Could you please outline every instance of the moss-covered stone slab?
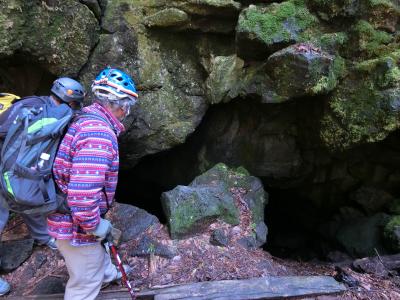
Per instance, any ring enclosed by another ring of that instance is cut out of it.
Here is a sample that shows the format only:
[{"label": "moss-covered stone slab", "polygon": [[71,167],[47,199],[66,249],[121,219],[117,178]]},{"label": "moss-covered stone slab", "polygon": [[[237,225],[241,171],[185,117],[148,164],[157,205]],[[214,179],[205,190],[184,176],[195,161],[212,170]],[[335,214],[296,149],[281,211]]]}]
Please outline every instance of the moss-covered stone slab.
[{"label": "moss-covered stone slab", "polygon": [[247,59],[266,59],[268,55],[292,44],[306,40],[318,29],[318,21],[316,17],[312,15],[303,2],[294,0],[280,3],[274,3],[267,6],[255,5],[251,5],[242,11],[239,17],[238,24],[236,28],[237,52],[240,57]]},{"label": "moss-covered stone slab", "polygon": [[0,58],[5,58],[12,55],[16,52],[23,53],[29,53],[30,59],[37,62],[45,69],[54,74],[76,76],[87,61],[91,50],[98,40],[99,28],[98,22],[92,11],[85,5],[73,0],[59,1],[48,3],[44,1],[27,1],[14,0],[0,2]]},{"label": "moss-covered stone slab", "polygon": [[[172,239],[173,238],[180,238],[189,236],[204,231],[210,223],[218,219],[222,220],[229,224],[234,225],[239,224],[239,211],[236,206],[233,194],[233,188],[240,188],[246,190],[244,199],[252,213],[252,220],[255,226],[264,221],[264,209],[267,201],[265,192],[260,180],[254,177],[250,176],[244,168],[230,169],[225,164],[218,164],[203,174],[195,178],[193,182],[188,186],[178,186],[173,190],[163,193],[161,199],[164,211],[166,215]],[[259,235],[264,235],[257,238],[262,243],[266,241],[267,230],[260,225]]]},{"label": "moss-covered stone slab", "polygon": [[342,74],[344,70],[344,64],[343,60],[334,57],[311,44],[301,43],[286,48],[275,53],[268,58],[268,69],[271,73],[271,76],[275,83],[277,93],[288,98],[301,97],[307,95],[312,95],[325,94],[333,90],[336,86],[339,78]]}]

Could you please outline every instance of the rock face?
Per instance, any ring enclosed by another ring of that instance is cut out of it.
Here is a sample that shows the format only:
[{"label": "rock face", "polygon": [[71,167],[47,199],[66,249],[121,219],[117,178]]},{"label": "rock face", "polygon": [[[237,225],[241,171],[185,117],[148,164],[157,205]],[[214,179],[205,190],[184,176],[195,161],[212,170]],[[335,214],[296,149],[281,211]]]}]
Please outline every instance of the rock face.
[{"label": "rock face", "polygon": [[31,1],[8,1],[0,3],[0,58],[4,59],[11,56],[16,53],[28,53],[32,61],[37,61],[52,73],[65,75],[76,76],[87,61],[90,53],[98,40],[99,28],[98,22],[90,9],[77,1],[70,0],[64,1],[45,1],[41,2]]},{"label": "rock face", "polygon": [[[237,188],[244,188],[247,192],[244,199],[252,213],[252,220],[255,224],[264,223],[264,208],[266,204],[265,194],[261,182],[256,178],[251,176],[243,169],[232,170],[223,164],[218,164],[200,176],[194,179],[192,183],[188,186],[179,186],[168,192],[163,193],[162,198],[162,202],[169,226],[172,238],[179,238],[200,232],[206,229],[211,222],[220,219],[231,225],[235,225],[239,224],[239,212],[232,193],[232,189]],[[265,232],[265,237],[262,237],[265,241],[267,232]]]},{"label": "rock face", "polygon": [[[396,187],[400,184],[400,165],[398,136],[400,100],[399,2],[389,0],[289,0],[283,1],[185,0],[163,1],[125,0],[65,0],[28,1],[11,0],[0,2],[0,89],[21,94],[48,93],[49,86],[56,76],[74,76],[83,82],[88,89],[95,75],[107,65],[123,69],[134,77],[140,96],[134,115],[126,120],[126,134],[121,137],[121,168],[131,169],[143,162],[165,157],[173,159],[143,166],[141,175],[158,184],[163,191],[190,180],[220,162],[236,167],[242,165],[261,180],[267,187],[293,191],[317,207],[322,212],[328,211],[332,214],[343,206],[362,207],[367,219],[378,213],[399,214],[392,202],[399,197]],[[182,187],[174,191],[176,197],[197,197],[215,199],[216,188],[203,190],[190,186]],[[362,186],[394,195],[386,204],[371,200],[365,191],[357,192]],[[211,219],[219,214],[215,208],[207,213]],[[228,209],[229,220],[235,219],[234,209]]]}]

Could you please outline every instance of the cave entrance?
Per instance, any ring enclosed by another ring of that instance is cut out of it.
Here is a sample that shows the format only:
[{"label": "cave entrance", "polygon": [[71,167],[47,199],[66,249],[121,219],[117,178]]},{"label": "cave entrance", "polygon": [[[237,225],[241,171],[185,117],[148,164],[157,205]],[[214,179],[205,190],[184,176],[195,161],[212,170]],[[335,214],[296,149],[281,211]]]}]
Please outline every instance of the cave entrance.
[{"label": "cave entrance", "polygon": [[269,201],[265,211],[265,221],[269,230],[267,243],[263,248],[273,255],[279,257],[307,261],[315,259],[325,260],[329,252],[336,250],[336,245],[323,235],[323,226],[332,218],[332,214],[313,205],[311,200],[301,196],[294,190],[270,189],[266,188],[269,194]]},{"label": "cave entrance", "polygon": [[25,55],[18,55],[18,54],[6,59],[0,60],[0,92],[6,92],[15,94],[20,96],[39,95],[48,95],[52,84],[56,77],[38,64],[27,59]]}]

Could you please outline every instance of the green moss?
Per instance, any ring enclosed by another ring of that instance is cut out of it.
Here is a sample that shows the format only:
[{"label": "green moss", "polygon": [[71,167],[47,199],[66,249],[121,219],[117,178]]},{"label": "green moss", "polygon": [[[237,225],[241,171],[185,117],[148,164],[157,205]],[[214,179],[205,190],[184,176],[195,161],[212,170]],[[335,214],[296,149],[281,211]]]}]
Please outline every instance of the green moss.
[{"label": "green moss", "polygon": [[329,71],[329,75],[320,77],[316,84],[312,87],[312,92],[315,94],[321,94],[326,93],[331,91],[335,88],[338,83],[338,80],[344,76],[345,74],[346,69],[345,65],[345,61],[342,57],[338,56],[334,59],[334,61]]},{"label": "green moss", "polygon": [[359,72],[365,73],[369,76],[372,76],[376,85],[381,89],[386,88],[398,87],[400,84],[400,70],[399,66],[400,60],[400,51],[395,51],[393,52],[378,58],[364,61],[355,64],[354,68]]},{"label": "green moss", "polygon": [[317,23],[317,18],[310,13],[306,7],[302,5],[302,1],[287,1],[280,3],[274,3],[262,9],[256,6],[248,8],[243,15],[239,18],[239,31],[253,32],[263,41],[267,44],[271,44],[275,42],[288,42],[294,39],[297,39],[301,33],[305,34],[304,31]]},{"label": "green moss", "polygon": [[317,37],[313,39],[313,43],[325,50],[331,51],[332,49],[336,50],[340,49],[346,45],[349,39],[348,34],[345,32],[337,32],[333,33],[327,33]]},{"label": "green moss", "polygon": [[327,114],[322,121],[322,131],[321,136],[324,141],[330,148],[339,149],[347,148],[359,143],[366,142],[374,142],[382,140],[392,131],[400,127],[400,121],[396,107],[396,102],[400,92],[399,89],[390,89],[381,91],[374,81],[374,77],[363,77],[356,80],[347,78],[340,87],[334,94],[329,104],[331,115]]},{"label": "green moss", "polygon": [[393,41],[393,36],[386,32],[380,30],[376,30],[369,22],[362,20],[355,25],[354,30],[355,33],[358,38],[358,45],[359,49],[367,55],[367,57],[379,56],[388,51],[388,44]]}]

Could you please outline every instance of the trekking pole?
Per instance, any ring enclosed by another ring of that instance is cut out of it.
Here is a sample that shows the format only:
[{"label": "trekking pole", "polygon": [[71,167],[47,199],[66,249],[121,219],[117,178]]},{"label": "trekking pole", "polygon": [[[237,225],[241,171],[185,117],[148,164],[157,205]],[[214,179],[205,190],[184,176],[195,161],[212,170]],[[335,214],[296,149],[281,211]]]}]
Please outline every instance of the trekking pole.
[{"label": "trekking pole", "polygon": [[124,268],[116,247],[113,240],[113,235],[119,235],[122,233],[118,230],[113,228],[113,232],[111,235],[107,236],[107,244],[113,256],[122,275],[122,281],[123,283],[127,288],[132,300],[136,300],[136,296],[134,292],[130,282],[127,277],[127,275]]}]

